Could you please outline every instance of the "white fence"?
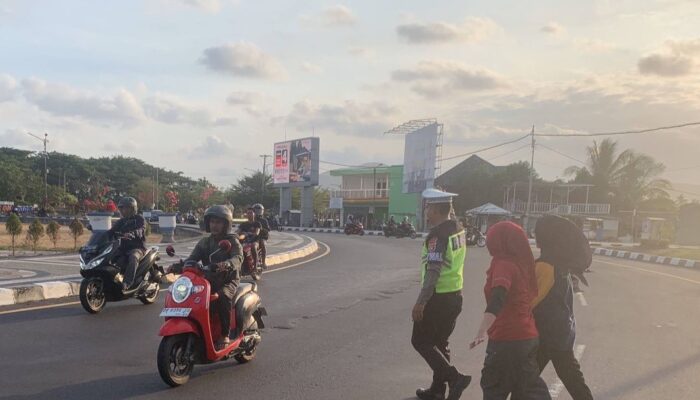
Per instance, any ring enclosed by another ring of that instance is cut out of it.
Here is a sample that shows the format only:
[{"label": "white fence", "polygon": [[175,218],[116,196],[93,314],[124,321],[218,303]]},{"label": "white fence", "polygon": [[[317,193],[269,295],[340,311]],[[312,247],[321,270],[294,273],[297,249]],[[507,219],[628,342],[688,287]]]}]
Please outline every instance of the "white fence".
[{"label": "white fence", "polygon": [[388,198],[388,189],[338,189],[334,190],[330,190],[330,194],[332,198],[355,199],[383,199]]},{"label": "white fence", "polygon": [[[561,204],[555,203],[531,203],[530,208],[530,212],[536,214],[562,214],[567,215],[571,214],[576,215],[609,215],[611,208],[610,204],[588,203],[589,204],[583,203]],[[507,203],[504,208],[512,212],[519,213],[525,213],[528,204],[524,202]]]}]

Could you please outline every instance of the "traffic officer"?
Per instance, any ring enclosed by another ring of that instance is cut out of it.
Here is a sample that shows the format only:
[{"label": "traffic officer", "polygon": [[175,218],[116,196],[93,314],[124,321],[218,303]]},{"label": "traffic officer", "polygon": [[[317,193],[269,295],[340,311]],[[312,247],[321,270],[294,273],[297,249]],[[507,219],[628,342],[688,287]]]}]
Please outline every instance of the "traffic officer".
[{"label": "traffic officer", "polygon": [[456,221],[449,218],[452,207],[452,199],[456,194],[430,188],[424,191],[425,214],[430,231],[424,243],[421,258],[421,276],[422,288],[412,312],[413,322],[412,345],[425,360],[433,371],[433,380],[429,389],[417,389],[416,394],[419,399],[430,400],[443,400],[449,385],[449,400],[458,400],[471,381],[471,377],[460,373],[450,362],[450,352],[448,348],[448,340],[455,327],[456,320],[462,309],[463,270],[466,254],[466,240],[464,232]]}]

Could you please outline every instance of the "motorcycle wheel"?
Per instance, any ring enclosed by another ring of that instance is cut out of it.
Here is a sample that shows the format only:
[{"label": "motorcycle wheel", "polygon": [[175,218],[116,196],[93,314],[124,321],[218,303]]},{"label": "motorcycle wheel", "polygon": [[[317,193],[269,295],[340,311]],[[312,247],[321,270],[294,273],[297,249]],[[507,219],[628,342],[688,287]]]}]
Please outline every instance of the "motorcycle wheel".
[{"label": "motorcycle wheel", "polygon": [[262,270],[260,267],[256,267],[251,273],[250,275],[253,280],[255,281],[259,281],[262,277]]},{"label": "motorcycle wheel", "polygon": [[359,234],[360,236],[364,236],[365,233],[364,230],[360,231]]},{"label": "motorcycle wheel", "polygon": [[477,246],[480,247],[484,247],[486,244],[486,238],[482,237],[480,237],[477,241]]},{"label": "motorcycle wheel", "polygon": [[414,232],[413,231],[410,235],[411,240],[412,239],[416,239],[417,238],[417,234]]},{"label": "motorcycle wheel", "polygon": [[[235,359],[238,363],[243,364],[247,363],[251,361],[255,358],[257,350],[258,344],[255,344],[253,348],[243,352],[234,356]],[[249,330],[253,331],[257,331],[258,334],[260,334],[258,327],[257,322],[254,322],[249,329]]]},{"label": "motorcycle wheel", "polygon": [[160,289],[160,284],[156,282],[154,282],[156,286],[155,290],[149,295],[148,296],[145,292],[137,298],[145,305],[152,304],[155,302],[158,296]]},{"label": "motorcycle wheel", "polygon": [[104,307],[106,303],[106,296],[104,290],[104,284],[101,278],[86,278],[81,281],[79,292],[79,297],[81,305],[88,313],[95,314],[99,313]]},{"label": "motorcycle wheel", "polygon": [[186,353],[187,342],[189,334],[182,334],[178,335],[163,337],[159,346],[157,356],[157,364],[159,373],[164,382],[170,386],[175,387],[185,384],[189,379],[194,366],[192,359]]}]

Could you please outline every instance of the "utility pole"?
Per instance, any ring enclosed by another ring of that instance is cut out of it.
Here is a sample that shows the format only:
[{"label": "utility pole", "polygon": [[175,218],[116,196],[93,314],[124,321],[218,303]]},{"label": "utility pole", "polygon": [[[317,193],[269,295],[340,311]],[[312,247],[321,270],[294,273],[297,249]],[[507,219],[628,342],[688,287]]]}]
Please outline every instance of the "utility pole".
[{"label": "utility pole", "polygon": [[525,213],[524,229],[527,233],[528,228],[530,211],[533,185],[534,171],[535,142],[534,124],[531,133],[531,158],[529,179],[528,194],[527,207]]},{"label": "utility pole", "polygon": [[25,132],[29,135],[43,142],[43,146],[44,168],[44,179],[45,193],[44,197],[43,208],[46,209],[48,205],[48,176],[47,178],[48,172],[47,161],[48,155],[47,151],[48,135],[46,132],[44,135],[44,139],[29,132]]},{"label": "utility pole", "polygon": [[263,164],[261,180],[261,200],[260,198],[261,204],[264,198],[265,188],[266,173],[267,159],[269,156],[270,158],[273,156],[266,154],[261,154],[263,155],[259,155],[259,157],[263,158]]}]

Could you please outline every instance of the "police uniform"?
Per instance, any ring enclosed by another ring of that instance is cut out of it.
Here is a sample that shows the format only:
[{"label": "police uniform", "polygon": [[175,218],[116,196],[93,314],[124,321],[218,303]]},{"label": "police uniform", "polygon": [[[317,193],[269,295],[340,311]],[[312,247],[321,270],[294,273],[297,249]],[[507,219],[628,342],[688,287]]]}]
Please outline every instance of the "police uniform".
[{"label": "police uniform", "polygon": [[[424,306],[422,319],[413,323],[412,344],[416,351],[422,356],[433,371],[433,380],[430,389],[419,389],[416,394],[420,399],[444,399],[448,382],[465,378],[450,363],[450,352],[448,346],[448,340],[455,327],[456,320],[462,309],[463,268],[466,256],[466,241],[465,234],[458,222],[452,219],[448,219],[431,229],[423,244],[421,258],[421,282],[422,288],[416,304]],[[426,204],[450,203],[455,194],[427,188],[422,194]],[[452,392],[452,382],[449,388]]]}]

